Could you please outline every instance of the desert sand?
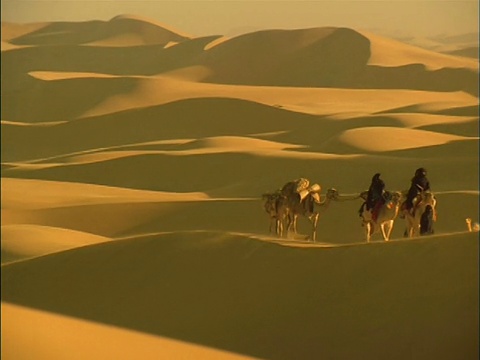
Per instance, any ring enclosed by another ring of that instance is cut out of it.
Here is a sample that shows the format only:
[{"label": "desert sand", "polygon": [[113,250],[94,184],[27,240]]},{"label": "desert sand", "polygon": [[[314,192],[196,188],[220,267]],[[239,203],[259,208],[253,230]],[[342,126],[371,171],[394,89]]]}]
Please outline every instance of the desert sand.
[{"label": "desert sand", "polygon": [[[231,38],[219,36],[195,37],[149,19],[125,15],[102,21],[20,24],[2,23],[2,177],[1,181],[2,331],[2,359],[478,359],[479,353],[479,232],[468,232],[465,219],[479,220],[478,59],[459,56],[462,47],[445,54],[354,29],[329,27],[291,30],[261,30]],[[404,220],[397,217],[390,242],[377,235],[367,244],[358,211],[362,201],[354,197],[368,188],[372,175],[380,171],[388,190],[405,191],[418,167],[425,167],[439,205],[434,235],[404,239]],[[302,176],[322,187],[322,198],[332,186],[346,201],[335,201],[321,212],[316,243],[309,241],[309,222],[301,217],[298,234],[280,238],[269,232],[261,195]]]}]

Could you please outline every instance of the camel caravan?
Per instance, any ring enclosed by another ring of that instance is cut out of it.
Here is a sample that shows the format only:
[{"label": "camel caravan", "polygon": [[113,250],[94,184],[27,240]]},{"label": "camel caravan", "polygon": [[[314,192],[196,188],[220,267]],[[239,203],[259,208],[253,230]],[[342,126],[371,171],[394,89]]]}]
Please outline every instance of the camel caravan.
[{"label": "camel caravan", "polygon": [[336,200],[338,196],[338,192],[333,188],[328,189],[324,200],[321,202],[321,186],[317,184],[310,185],[310,180],[303,178],[287,182],[282,188],[270,193],[265,193],[261,196],[264,200],[264,207],[270,219],[270,232],[274,231],[280,237],[292,231],[295,236],[297,233],[297,221],[299,216],[303,216],[309,220],[312,226],[311,236],[310,237],[315,243],[317,226],[321,210],[325,211],[332,200]]},{"label": "camel caravan", "polygon": [[[405,231],[404,236],[411,238],[416,236],[433,234],[433,224],[436,220],[436,206],[437,202],[434,195],[430,190],[419,189],[413,198],[411,191],[386,191],[382,188],[377,198],[373,197],[373,203],[371,198],[374,193],[371,188],[356,195],[340,195],[336,189],[328,188],[322,201],[321,186],[315,183],[311,185],[309,179],[301,178],[288,182],[276,191],[263,194],[264,208],[269,217],[269,233],[275,233],[277,237],[297,237],[297,221],[299,216],[305,217],[311,223],[311,231],[307,238],[315,243],[318,222],[321,214],[326,211],[332,201],[345,201],[362,199],[363,203],[359,212],[366,242],[370,242],[374,233],[380,233],[385,241],[389,241],[395,220],[400,218],[405,220]],[[378,180],[379,174],[376,174],[373,180]]]}]

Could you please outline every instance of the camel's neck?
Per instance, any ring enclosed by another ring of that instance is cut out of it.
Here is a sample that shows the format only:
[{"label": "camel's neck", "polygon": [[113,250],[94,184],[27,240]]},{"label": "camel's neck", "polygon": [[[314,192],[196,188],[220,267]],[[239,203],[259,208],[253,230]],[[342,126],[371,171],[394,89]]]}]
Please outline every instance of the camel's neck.
[{"label": "camel's neck", "polygon": [[331,200],[327,195],[323,201],[315,202],[315,204],[322,208],[324,210],[326,210],[328,207],[331,201]]}]

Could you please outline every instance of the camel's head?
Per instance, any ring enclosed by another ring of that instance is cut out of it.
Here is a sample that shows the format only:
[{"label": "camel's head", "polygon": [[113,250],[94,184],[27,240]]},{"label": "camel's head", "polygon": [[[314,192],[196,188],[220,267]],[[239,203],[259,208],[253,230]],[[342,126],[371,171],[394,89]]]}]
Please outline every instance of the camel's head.
[{"label": "camel's head", "polygon": [[368,194],[368,190],[364,190],[366,191],[362,191],[359,196],[359,197],[365,201],[367,200]]},{"label": "camel's head", "polygon": [[428,204],[434,205],[436,202],[435,198],[433,193],[429,191],[426,191],[421,194],[424,202]]},{"label": "camel's head", "polygon": [[327,191],[326,195],[327,199],[332,200],[337,200],[339,196],[339,195],[338,191],[334,188],[329,188]]},{"label": "camel's head", "polygon": [[399,205],[402,199],[402,193],[398,191],[387,191],[384,196],[385,201],[385,205],[386,205],[388,209],[392,209],[396,206]]}]

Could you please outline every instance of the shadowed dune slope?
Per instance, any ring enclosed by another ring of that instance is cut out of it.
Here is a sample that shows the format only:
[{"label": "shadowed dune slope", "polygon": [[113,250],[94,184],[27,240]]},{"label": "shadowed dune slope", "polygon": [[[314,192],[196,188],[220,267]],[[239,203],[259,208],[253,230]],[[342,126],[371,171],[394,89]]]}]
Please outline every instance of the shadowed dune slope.
[{"label": "shadowed dune slope", "polygon": [[[189,99],[163,105],[136,109],[64,123],[33,126],[24,126],[11,123],[2,123],[2,153],[3,159],[25,159],[46,157],[92,149],[171,139],[195,139],[212,136],[231,135],[244,135],[285,130],[292,126],[300,126],[307,127],[319,117],[296,113],[244,100],[217,98],[209,99]],[[19,149],[13,145],[20,142],[26,144]],[[293,121],[302,122],[296,125]],[[264,120],[258,121],[258,116]],[[109,131],[112,127],[116,131]]]},{"label": "shadowed dune slope", "polygon": [[252,239],[245,236],[211,232],[181,232],[169,234],[148,236],[90,246],[8,265],[2,267],[2,301],[113,325],[265,359],[371,358],[376,359],[403,359],[410,357],[444,359],[460,358],[473,359],[478,357],[478,240],[473,233],[384,244],[330,248],[293,248]]},{"label": "shadowed dune slope", "polygon": [[96,46],[80,46],[68,44],[64,45],[49,45],[34,47],[25,47],[2,52],[1,70],[5,77],[2,83],[2,91],[7,92],[31,88],[34,83],[28,74],[32,71],[86,72],[119,75],[152,75],[194,65],[198,63],[197,57],[201,55],[204,46],[216,37],[207,37],[194,39],[167,48],[164,44],[156,44],[141,46],[124,46],[118,47]]},{"label": "shadowed dune slope", "polygon": [[[478,142],[470,141],[444,146],[426,147],[422,152],[414,148],[410,153],[405,150],[388,155],[352,157],[323,157],[317,153],[289,152],[280,152],[273,156],[267,156],[235,151],[227,151],[184,155],[147,153],[127,153],[113,158],[84,163],[60,164],[49,164],[41,166],[18,165],[3,170],[3,177],[80,182],[150,190],[190,192],[195,191],[207,192],[219,196],[254,196],[261,193],[262,187],[280,187],[291,179],[297,178],[301,175],[329,186],[339,187],[349,191],[358,191],[369,185],[369,174],[378,169],[382,169],[391,187],[402,189],[409,187],[412,169],[417,168],[420,161],[433,175],[436,190],[471,189],[476,187],[478,176],[478,159],[472,152],[478,150]],[[456,150],[467,151],[471,156],[445,155],[447,150]],[[450,179],[443,179],[442,174],[456,174]],[[354,173],[366,174],[361,178],[349,176]],[[195,174],[194,181],[191,174]]]},{"label": "shadowed dune slope", "polygon": [[[370,88],[399,88],[450,91],[454,89],[461,89],[478,95],[478,62],[435,53],[371,35],[363,35],[351,29],[341,28],[315,28],[296,30],[266,30],[243,35],[223,42],[207,51],[207,65],[214,70],[208,81],[225,83],[270,85]],[[249,54],[243,57],[237,57],[238,53]],[[267,51],[263,51],[265,43],[268,47]]]},{"label": "shadowed dune slope", "polygon": [[476,59],[479,59],[479,55],[480,51],[478,46],[473,46],[475,47],[469,47],[461,49],[453,50],[445,52],[445,53],[456,56],[468,57]]},{"label": "shadowed dune slope", "polygon": [[[207,53],[207,66],[214,68],[214,75],[206,79],[215,82],[266,85],[309,86],[340,86],[342,80],[354,76],[366,65],[370,55],[369,43],[367,39],[351,29],[323,28],[296,30],[266,30],[243,35],[226,41],[210,49]],[[246,54],[239,58],[238,53]]]}]

